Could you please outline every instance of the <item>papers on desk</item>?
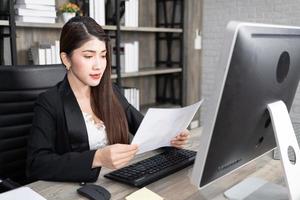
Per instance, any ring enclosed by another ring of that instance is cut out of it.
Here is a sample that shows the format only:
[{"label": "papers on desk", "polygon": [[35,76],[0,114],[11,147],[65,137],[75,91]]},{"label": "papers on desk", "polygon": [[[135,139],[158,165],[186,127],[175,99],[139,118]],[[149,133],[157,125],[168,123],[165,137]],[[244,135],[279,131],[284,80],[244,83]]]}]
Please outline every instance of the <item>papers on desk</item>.
[{"label": "papers on desk", "polygon": [[39,200],[46,200],[46,199],[28,187],[22,187],[6,192],[0,194],[0,200],[18,200],[22,199]]},{"label": "papers on desk", "polygon": [[125,199],[128,200],[163,200],[163,198],[158,195],[145,187],[141,189],[140,189],[126,197]]},{"label": "papers on desk", "polygon": [[138,154],[165,146],[170,146],[170,142],[176,135],[182,131],[187,128],[203,101],[202,100],[194,104],[186,107],[180,108],[164,109],[150,108],[146,114],[139,128],[132,141],[132,144],[139,144],[139,149]]}]

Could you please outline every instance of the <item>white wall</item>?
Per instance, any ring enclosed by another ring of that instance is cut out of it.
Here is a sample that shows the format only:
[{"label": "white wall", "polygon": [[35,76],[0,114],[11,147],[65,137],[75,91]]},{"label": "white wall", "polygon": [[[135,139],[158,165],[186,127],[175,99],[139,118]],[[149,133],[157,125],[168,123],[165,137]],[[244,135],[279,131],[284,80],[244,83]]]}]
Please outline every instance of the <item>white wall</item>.
[{"label": "white wall", "polygon": [[[226,24],[231,20],[268,23],[300,26],[300,0],[203,0],[203,22],[202,29],[203,36],[202,67],[202,98],[208,99],[207,100],[202,109],[201,120],[205,114],[207,102],[209,101],[210,94],[213,90],[213,86],[216,75],[220,70],[221,66],[218,66],[219,62],[220,54],[222,51],[222,46]],[[294,121],[300,122],[300,91],[298,86],[298,89],[291,112]]]}]

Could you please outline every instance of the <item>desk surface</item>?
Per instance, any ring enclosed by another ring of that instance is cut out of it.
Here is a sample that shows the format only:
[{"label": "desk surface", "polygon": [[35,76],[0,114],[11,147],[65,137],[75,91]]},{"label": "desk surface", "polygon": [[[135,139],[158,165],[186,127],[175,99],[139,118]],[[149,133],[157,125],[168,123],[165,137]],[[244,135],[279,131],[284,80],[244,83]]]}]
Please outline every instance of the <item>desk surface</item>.
[{"label": "desk surface", "polygon": [[[272,182],[281,184],[284,182],[282,169],[280,161],[271,159],[271,154],[267,154],[229,175],[222,178],[210,185],[200,191],[194,186],[190,182],[189,176],[192,172],[192,167],[186,168],[178,172],[146,186],[149,189],[163,197],[166,200],[220,200],[224,199],[223,194],[224,191],[245,178],[249,176],[255,177],[259,177]],[[85,199],[77,194],[76,190],[80,187],[78,183],[70,183],[54,182],[38,181],[27,185],[30,187],[48,200],[74,200]],[[139,189],[130,186],[104,178],[103,175],[110,171],[106,169],[102,169],[99,177],[96,183],[106,188],[112,195],[112,200],[125,199],[126,196]],[[199,144],[199,137],[201,133],[201,128],[191,130],[192,136],[188,145],[187,143],[187,148],[192,149],[197,149],[197,144]],[[143,159],[154,154],[153,152],[143,154],[136,157],[135,161]]]}]

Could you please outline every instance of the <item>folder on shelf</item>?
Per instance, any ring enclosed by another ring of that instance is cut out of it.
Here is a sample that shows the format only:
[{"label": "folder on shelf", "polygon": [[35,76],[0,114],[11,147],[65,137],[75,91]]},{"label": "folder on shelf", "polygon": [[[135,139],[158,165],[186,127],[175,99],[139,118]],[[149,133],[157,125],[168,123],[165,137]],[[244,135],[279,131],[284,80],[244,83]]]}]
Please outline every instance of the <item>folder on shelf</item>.
[{"label": "folder on shelf", "polygon": [[121,71],[127,73],[134,72],[138,72],[139,70],[139,62],[138,64],[139,58],[139,42],[137,41],[133,41],[135,42],[130,42],[122,44],[124,45],[124,55],[125,62],[124,60],[124,65],[121,65]]},{"label": "folder on shelf", "polygon": [[56,64],[61,64],[60,53],[60,42],[61,41],[57,40],[55,42],[55,47],[56,55],[55,53],[56,59]]},{"label": "folder on shelf", "polygon": [[18,14],[20,16],[24,16],[41,17],[51,17],[56,18],[56,11],[39,10],[35,10],[23,8],[17,8],[16,10],[16,14]]},{"label": "folder on shelf", "polygon": [[59,64],[61,63],[60,59],[59,50],[59,41],[55,41],[55,44],[40,44],[36,47],[32,47],[29,49],[28,56],[29,61],[33,61],[33,64],[37,65],[54,64]]},{"label": "folder on shelf", "polygon": [[125,2],[125,26],[136,27],[138,27],[138,0],[129,0]]},{"label": "folder on shelf", "polygon": [[94,18],[97,22],[97,23],[101,25],[105,25],[105,0],[94,0],[94,14],[95,14]]},{"label": "folder on shelf", "polygon": [[17,0],[17,4],[30,4],[45,5],[50,5],[55,6],[56,4],[55,5],[55,0]]},{"label": "folder on shelf", "polygon": [[101,25],[105,25],[105,0],[90,0],[89,3],[89,16],[94,19],[95,19],[96,22]]},{"label": "folder on shelf", "polygon": [[94,11],[94,6],[95,8],[94,4],[94,0],[89,0],[89,16],[94,19],[95,16]]},{"label": "folder on shelf", "polygon": [[26,16],[17,16],[15,17],[16,21],[24,22],[37,23],[55,23],[56,21],[56,19],[52,17],[42,17]]},{"label": "folder on shelf", "polygon": [[130,87],[123,87],[124,91],[124,95],[128,102],[134,107],[138,110],[140,110],[139,99],[139,95],[140,97],[139,92],[140,92],[138,88]]},{"label": "folder on shelf", "polygon": [[25,9],[38,10],[45,11],[49,11],[56,12],[55,6],[46,5],[30,4],[16,4],[15,7],[17,10],[18,8]]}]

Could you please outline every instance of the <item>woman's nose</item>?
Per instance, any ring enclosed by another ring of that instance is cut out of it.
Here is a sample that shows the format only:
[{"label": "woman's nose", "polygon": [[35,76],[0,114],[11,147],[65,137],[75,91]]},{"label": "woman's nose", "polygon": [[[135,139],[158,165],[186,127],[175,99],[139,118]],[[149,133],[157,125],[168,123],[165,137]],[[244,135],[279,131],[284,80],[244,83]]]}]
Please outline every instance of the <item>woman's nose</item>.
[{"label": "woman's nose", "polygon": [[93,69],[97,70],[101,69],[101,61],[98,57],[97,59],[96,57],[95,62],[93,66]]},{"label": "woman's nose", "polygon": [[95,70],[97,70],[101,69],[101,67],[99,63],[95,63],[93,66],[94,71]]}]

